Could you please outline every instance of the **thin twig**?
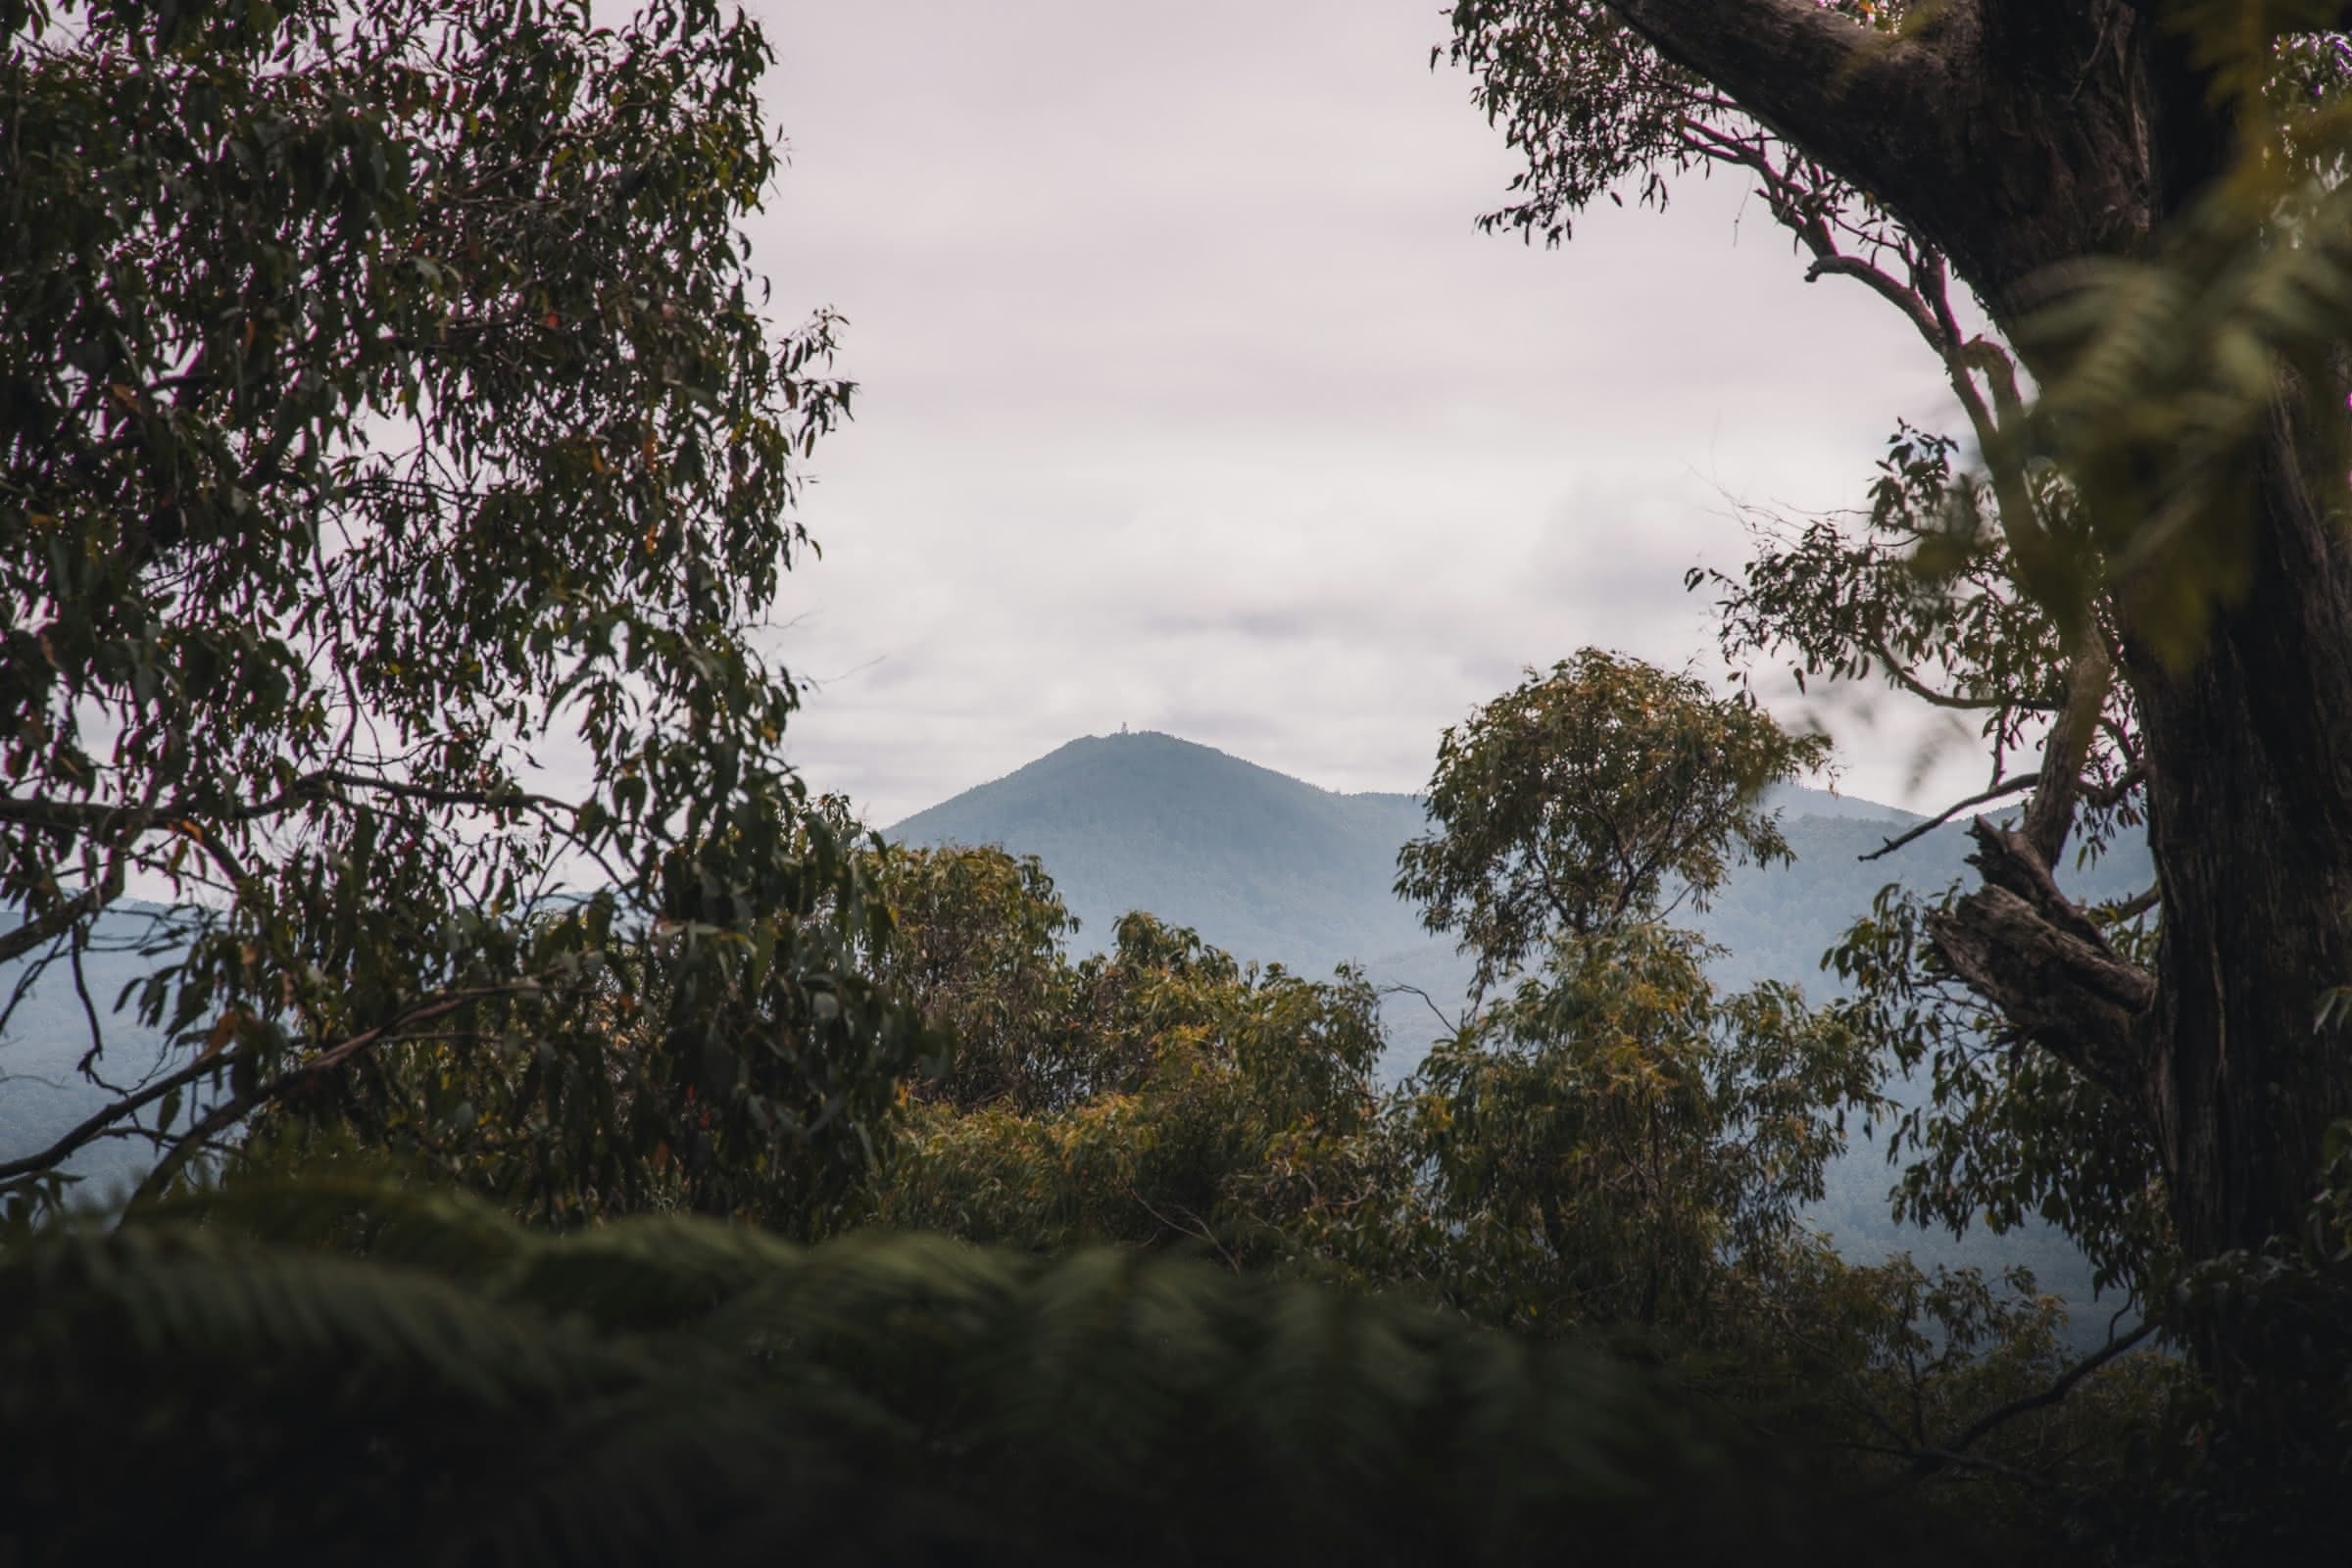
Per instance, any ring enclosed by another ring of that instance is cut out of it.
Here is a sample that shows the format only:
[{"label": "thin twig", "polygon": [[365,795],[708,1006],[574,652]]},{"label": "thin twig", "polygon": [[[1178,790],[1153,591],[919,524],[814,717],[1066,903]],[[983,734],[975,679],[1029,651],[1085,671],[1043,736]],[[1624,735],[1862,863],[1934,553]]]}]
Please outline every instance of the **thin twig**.
[{"label": "thin twig", "polygon": [[413,1008],[382,1025],[351,1037],[327,1049],[271,1087],[272,1095],[297,1078],[322,1073],[392,1034],[496,997],[538,993],[544,987],[535,979],[471,988],[448,995]]},{"label": "thin twig", "polygon": [[1437,1018],[1441,1025],[1450,1033],[1458,1033],[1462,1027],[1458,1019],[1448,1018],[1424,989],[1417,986],[1403,983],[1394,983],[1377,988],[1380,995],[1400,994],[1409,994],[1419,998]]},{"label": "thin twig", "polygon": [[27,920],[0,938],[0,963],[9,962],[57,937],[89,916],[99,912],[122,894],[123,883],[118,875],[92,886],[44,915]]},{"label": "thin twig", "polygon": [[1886,841],[1880,849],[1860,855],[1856,858],[1862,861],[1875,860],[1894,852],[1945,824],[1961,813],[1987,803],[2023,792],[2036,783],[2035,776],[2022,775],[1995,784],[1989,789],[1955,804],[1937,815],[1922,822],[1898,836]]},{"label": "thin twig", "polygon": [[0,1182],[49,1169],[113,1125],[168,1094],[213,1072],[224,1070],[227,1062],[218,1056],[203,1058],[97,1111],[38,1153],[0,1164]]},{"label": "thin twig", "polygon": [[178,1172],[211,1139],[234,1124],[252,1109],[260,1097],[249,1095],[233,1095],[206,1114],[200,1121],[171,1147],[135,1189],[126,1207],[136,1207],[162,1195]]},{"label": "thin twig", "polygon": [[[499,996],[532,994],[544,989],[536,979],[470,988],[451,993],[406,1010],[384,1024],[338,1042],[251,1097],[246,1109],[270,1100],[297,1082],[325,1072],[353,1055],[410,1027]],[[0,1182],[49,1169],[111,1127],[171,1093],[205,1076],[226,1071],[231,1061],[227,1054],[204,1054],[184,1067],[98,1110],[39,1153],[0,1164]]]},{"label": "thin twig", "polygon": [[2073,1365],[2042,1390],[2002,1406],[1976,1421],[1952,1441],[1921,1451],[1915,1459],[1911,1474],[1922,1477],[1956,1461],[1977,1442],[2000,1426],[2022,1414],[2058,1403],[2086,1376],[2136,1347],[2157,1332],[2158,1324],[2150,1319],[2127,1335],[2111,1339],[2102,1348]]}]

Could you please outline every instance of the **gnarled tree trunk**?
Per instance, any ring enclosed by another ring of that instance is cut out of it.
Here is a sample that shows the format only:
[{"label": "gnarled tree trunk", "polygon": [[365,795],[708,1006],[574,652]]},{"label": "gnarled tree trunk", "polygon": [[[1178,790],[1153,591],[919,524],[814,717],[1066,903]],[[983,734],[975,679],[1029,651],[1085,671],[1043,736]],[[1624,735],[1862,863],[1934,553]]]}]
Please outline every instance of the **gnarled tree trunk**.
[{"label": "gnarled tree trunk", "polygon": [[[2308,401],[2283,380],[2258,452],[2243,592],[2225,603],[2195,662],[2170,668],[2127,620],[2121,668],[2140,714],[2164,926],[2154,973],[2126,964],[2063,897],[2048,874],[2064,844],[2072,769],[2051,769],[2020,831],[1978,826],[1984,883],[1936,931],[1947,959],[2024,1032],[2141,1108],[2164,1161],[2180,1242],[2194,1258],[2294,1230],[2305,1208],[2325,1128],[2352,1112],[2352,1045],[2314,1024],[2321,996],[2352,978],[2352,553],[2322,512],[2312,434],[2296,423]],[[1948,257],[2007,332],[2065,283],[2070,261],[2136,251],[2176,220],[2231,156],[2231,129],[2180,37],[2159,24],[2156,0],[1948,0],[1934,24],[1899,41],[1877,36],[1806,0],[1605,0],[1631,26],[1809,153],[1881,199]]]},{"label": "gnarled tree trunk", "polygon": [[2192,1257],[2251,1245],[2294,1227],[2308,1204],[2321,1139],[2331,1121],[2352,1114],[2352,1051],[2341,1033],[2316,1027],[2318,999],[2352,976],[2352,568],[2341,534],[2321,515],[2296,462],[2301,445],[2282,411],[2265,434],[2249,593],[2222,616],[2201,659],[2178,674],[2143,654],[2129,664],[2151,764],[2150,834],[2165,902],[2154,1003],[2139,1031],[2149,1111],[2166,1169],[2180,1240]]}]

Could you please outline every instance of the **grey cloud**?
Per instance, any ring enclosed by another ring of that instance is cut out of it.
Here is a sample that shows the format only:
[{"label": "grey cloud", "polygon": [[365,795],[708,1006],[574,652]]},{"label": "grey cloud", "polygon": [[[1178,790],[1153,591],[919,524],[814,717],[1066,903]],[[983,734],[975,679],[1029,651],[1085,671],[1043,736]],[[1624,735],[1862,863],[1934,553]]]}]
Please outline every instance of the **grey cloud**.
[{"label": "grey cloud", "polygon": [[[1679,579],[1692,560],[1734,564],[1745,548],[1725,493],[1817,508],[1852,503],[1894,417],[1945,419],[1934,365],[1882,304],[1834,280],[1808,288],[1775,230],[1725,181],[1688,187],[1668,214],[1600,212],[1557,254],[1475,233],[1472,217],[1498,201],[1513,162],[1453,75],[1425,69],[1444,23],[1428,0],[1207,0],[1178,8],[1063,0],[774,0],[760,7],[783,55],[771,102],[796,158],[754,234],[758,264],[775,277],[779,318],[830,301],[850,316],[841,369],[862,383],[858,420],[818,449],[804,514],[826,554],[791,576],[771,648],[790,667],[827,678],[796,724],[792,750],[817,786],[847,791],[883,822],[1011,768],[1078,733],[1163,727],[1336,788],[1415,788],[1426,776],[1439,730],[1535,665],[1597,642],[1678,665],[1713,658],[1710,626]],[[1867,778],[1898,785],[1910,759],[1894,719],[1853,733]]]}]

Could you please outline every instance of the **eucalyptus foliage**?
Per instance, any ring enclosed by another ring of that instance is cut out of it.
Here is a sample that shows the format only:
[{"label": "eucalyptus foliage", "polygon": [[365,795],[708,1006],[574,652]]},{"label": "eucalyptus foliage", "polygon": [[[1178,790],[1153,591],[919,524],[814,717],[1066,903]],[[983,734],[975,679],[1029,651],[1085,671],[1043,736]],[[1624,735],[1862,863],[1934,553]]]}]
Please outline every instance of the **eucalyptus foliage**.
[{"label": "eucalyptus foliage", "polygon": [[[1687,587],[1715,594],[1724,653],[1751,683],[1759,662],[1780,665],[1806,691],[1877,686],[1917,699],[1978,728],[1988,761],[1988,785],[1961,807],[1998,811],[2035,787],[2049,725],[2068,702],[2066,637],[2050,611],[2022,590],[2004,533],[1984,521],[1987,486],[1956,462],[1955,442],[1903,426],[1877,469],[1867,513],[1757,525],[1754,556],[1735,573],[1691,570]],[[2108,1091],[2016,1032],[1942,960],[1930,932],[1962,891],[1887,885],[1825,959],[1853,995],[1855,1022],[1901,1070],[1922,1075],[1929,1094],[1895,1118],[1888,1155],[1903,1164],[1894,1205],[1898,1218],[1964,1231],[1981,1224],[2005,1232],[2035,1216],[2056,1224],[2087,1250],[2099,1286],[2141,1290],[2168,1251],[2161,1178],[2152,1142]],[[2077,761],[2074,860],[2079,867],[2144,831],[2144,769],[2129,688],[2108,689]],[[2124,952],[2153,951],[2152,897],[2137,895],[2091,906],[2087,913]],[[2063,519],[2079,514],[2080,501],[2054,469],[2033,474],[2040,516]]]},{"label": "eucalyptus foliage", "polygon": [[[0,12],[0,900],[18,916],[0,957],[26,959],[16,994],[77,963],[101,912],[132,896],[168,904],[154,976],[122,998],[89,996],[87,1072],[121,1093],[60,1144],[0,1165],[0,1188],[55,1196],[57,1162],[93,1138],[154,1139],[157,1190],[259,1108],[387,1125],[420,1146],[494,1118],[534,1150],[509,1185],[554,1217],[645,1200],[672,1155],[696,1204],[783,1214],[829,1200],[859,1169],[916,1033],[848,970],[847,952],[882,929],[833,833],[809,816],[780,745],[797,694],[760,635],[784,567],[808,545],[792,514],[799,464],[847,410],[850,386],[828,375],[836,319],[776,331],[740,228],[778,168],[756,89],[771,53],[755,23],[709,0],[658,0],[615,27],[558,0],[14,4]],[[169,1035],[165,1064],[137,1083],[108,1051],[118,1004]],[[480,1067],[503,1086],[496,1096],[385,1097],[384,1074],[447,1086]]]},{"label": "eucalyptus foliage", "polygon": [[1596,937],[1560,936],[1539,968],[1436,1048],[1400,1093],[1400,1139],[1424,1171],[1429,1214],[1448,1236],[1443,1291],[1480,1318],[1544,1333],[1578,1324],[1659,1324],[1699,1339],[1732,1330],[1723,1315],[1819,1242],[1800,1223],[1802,1209],[1822,1196],[1825,1164],[1844,1148],[1846,1115],[1877,1109],[1880,1070],[1873,1042],[1782,985],[1722,998],[1705,979],[1694,945],[1655,926],[1636,925]]},{"label": "eucalyptus foliage", "polygon": [[1398,894],[1421,904],[1431,931],[1460,930],[1483,988],[1507,975],[1554,930],[1588,937],[1668,914],[1686,902],[1701,911],[1732,862],[1787,860],[1788,848],[1774,817],[1755,806],[1767,786],[1817,768],[1829,756],[1825,737],[1788,735],[1746,694],[1716,698],[1699,680],[1596,650],[1589,649],[1488,703],[1444,735],[1426,800],[1434,831],[1408,844],[1399,856]]},{"label": "eucalyptus foliage", "polygon": [[1395,1201],[1404,1170],[1379,1133],[1372,1072],[1384,1046],[1375,991],[1348,970],[1322,982],[1242,961],[1138,910],[1121,919],[1112,951],[1072,962],[1054,936],[1070,922],[1042,868],[998,850],[893,851],[882,881],[901,901],[883,981],[929,1018],[960,1025],[943,1071],[915,1080],[904,1136],[871,1186],[869,1217],[877,1223],[1044,1250],[1108,1242],[1203,1251],[1232,1265],[1321,1262],[1369,1250],[1388,1258],[1386,1240],[1367,1242],[1358,1210]]}]

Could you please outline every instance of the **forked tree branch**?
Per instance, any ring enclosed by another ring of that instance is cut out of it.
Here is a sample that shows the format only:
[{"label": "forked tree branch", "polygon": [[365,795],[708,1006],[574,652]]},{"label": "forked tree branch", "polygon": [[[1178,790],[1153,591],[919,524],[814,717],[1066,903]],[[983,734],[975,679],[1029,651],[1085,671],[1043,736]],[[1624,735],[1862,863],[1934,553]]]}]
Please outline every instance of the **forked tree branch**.
[{"label": "forked tree branch", "polygon": [[225,1070],[227,1064],[219,1055],[200,1058],[160,1079],[100,1108],[45,1149],[33,1154],[0,1163],[0,1183],[53,1169],[83,1146],[109,1134],[109,1130],[169,1094],[207,1076]]},{"label": "forked tree branch", "polygon": [[1941,957],[1964,982],[1995,1006],[2027,1040],[2056,1055],[2137,1110],[2145,1080],[2146,1030],[2157,988],[2153,975],[2117,955],[2098,926],[2065,897],[2024,835],[1978,817],[1971,830],[1978,847],[1972,858],[1986,885],[1929,917],[1929,932]]},{"label": "forked tree branch", "polygon": [[62,935],[80,922],[102,910],[122,894],[124,883],[119,871],[42,915],[25,921],[0,938],[0,963],[10,962]]},{"label": "forked tree branch", "polygon": [[[1898,38],[1873,32],[1847,17],[1822,10],[1810,0],[1606,0],[1611,10],[1663,55],[1705,78],[1753,118],[1811,152],[1844,145],[1853,122],[1868,120],[1890,147],[1941,138],[1918,135],[1913,128],[1951,111],[1948,95],[1936,90],[1949,71],[1941,43],[1948,26],[1927,36]],[[1955,0],[1947,9],[1969,33],[1975,31],[1975,0]],[[1867,167],[1839,171],[1867,188],[1876,185]]]},{"label": "forked tree branch", "polygon": [[2097,1350],[2066,1369],[2047,1386],[2032,1395],[2018,1398],[1983,1416],[1950,1441],[1923,1450],[1915,1458],[1910,1475],[1921,1478],[1950,1464],[1964,1462],[1967,1450],[1998,1428],[2024,1414],[2060,1403],[2085,1377],[2130,1351],[2157,1332],[2157,1323],[2147,1320],[2128,1334],[2112,1339]]},{"label": "forked tree branch", "polygon": [[2074,821],[2082,768],[2088,756],[2113,683],[2113,664],[2095,623],[2086,616],[2077,637],[2078,649],[2069,670],[2066,701],[2044,744],[2043,759],[2023,826],[2024,837],[2045,867],[2056,864]]},{"label": "forked tree branch", "polygon": [[1865,862],[1878,859],[1891,854],[1947,823],[1963,812],[1991,802],[2020,794],[2034,787],[2035,780],[2032,777],[2022,776],[1999,781],[1987,789],[1954,804],[1941,812],[1884,842],[1879,849],[1858,856],[1857,859]]},{"label": "forked tree branch", "polygon": [[[398,1038],[403,1032],[476,1004],[506,996],[535,994],[545,989],[539,981],[528,979],[459,990],[416,1003],[385,1023],[337,1042],[269,1082],[232,1095],[187,1133],[172,1141],[158,1167],[138,1189],[142,1197],[168,1180],[203,1144],[243,1116],[297,1084],[315,1078],[367,1050]],[[82,1147],[108,1135],[146,1106],[205,1077],[229,1071],[233,1057],[208,1052],[172,1073],[100,1108],[39,1152],[0,1164],[0,1184],[52,1170]],[[165,1135],[160,1128],[152,1136],[163,1143]]]}]

